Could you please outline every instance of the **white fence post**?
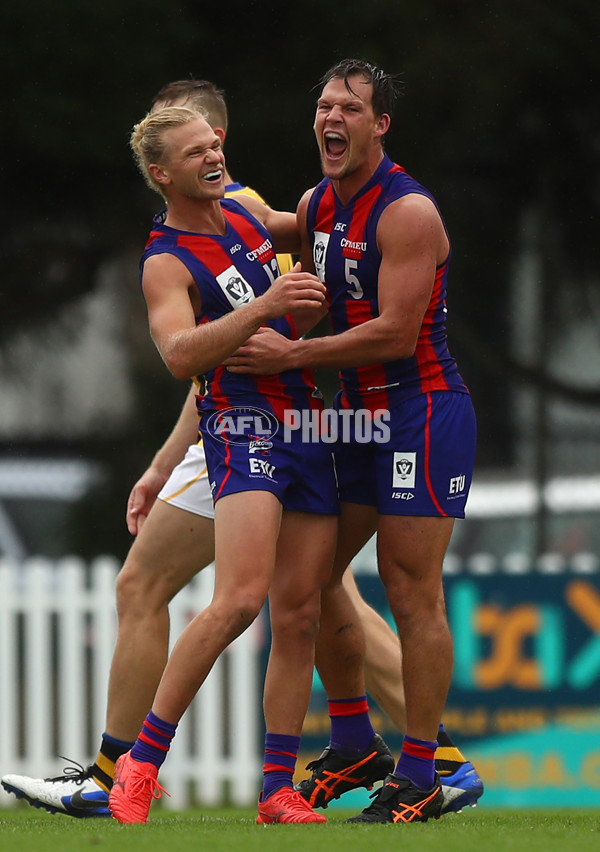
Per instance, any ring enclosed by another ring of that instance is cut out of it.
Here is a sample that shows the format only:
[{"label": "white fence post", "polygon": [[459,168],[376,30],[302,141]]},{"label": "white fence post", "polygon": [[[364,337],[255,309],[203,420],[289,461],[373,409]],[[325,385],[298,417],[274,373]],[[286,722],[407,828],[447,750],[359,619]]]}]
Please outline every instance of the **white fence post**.
[{"label": "white fence post", "polygon": [[[0,773],[46,777],[61,774],[63,766],[57,755],[75,759],[85,765],[93,761],[105,725],[106,691],[116,632],[114,583],[119,562],[112,557],[97,558],[88,568],[80,558],[69,556],[56,562],[34,557],[22,563],[0,558]],[[181,723],[161,779],[172,797],[163,801],[170,808],[185,808],[193,802],[216,804],[222,801],[226,790],[235,805],[254,804],[259,786],[261,762],[258,739],[260,708],[260,619],[221,656]],[[190,620],[212,599],[213,570],[204,570],[170,604],[172,645]],[[10,806],[16,799],[1,791],[0,806]]]},{"label": "white fence post", "polygon": [[[57,602],[62,604],[57,613],[57,663],[58,669],[57,686],[58,692],[57,701],[58,755],[83,761],[83,756],[89,754],[89,747],[86,742],[85,729],[88,713],[85,651],[86,647],[85,616],[85,566],[82,560],[72,557],[61,560],[55,567]],[[47,699],[41,701],[40,714],[47,710]],[[104,604],[109,608],[110,597]],[[37,770],[31,766],[32,774]],[[53,754],[50,749],[47,754]]]}]

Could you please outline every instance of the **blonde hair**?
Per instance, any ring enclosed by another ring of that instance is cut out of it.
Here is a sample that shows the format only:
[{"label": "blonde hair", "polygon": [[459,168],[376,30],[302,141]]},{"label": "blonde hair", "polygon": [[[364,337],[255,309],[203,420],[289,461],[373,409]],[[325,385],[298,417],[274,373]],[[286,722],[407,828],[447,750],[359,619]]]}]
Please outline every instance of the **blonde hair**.
[{"label": "blonde hair", "polygon": [[170,107],[162,108],[154,112],[148,113],[138,124],[134,125],[130,138],[130,145],[133,151],[136,163],[149,187],[164,196],[160,185],[153,177],[148,166],[154,163],[164,163],[166,155],[165,131],[182,126],[196,119],[200,116],[206,120],[206,114],[198,109],[190,109],[186,107]]}]

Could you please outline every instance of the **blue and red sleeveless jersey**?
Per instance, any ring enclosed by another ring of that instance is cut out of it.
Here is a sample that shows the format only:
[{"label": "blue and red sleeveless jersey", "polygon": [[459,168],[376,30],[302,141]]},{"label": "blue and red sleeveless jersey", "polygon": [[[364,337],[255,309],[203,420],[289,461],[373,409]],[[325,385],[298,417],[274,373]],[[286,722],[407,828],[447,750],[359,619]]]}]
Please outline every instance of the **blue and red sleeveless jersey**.
[{"label": "blue and red sleeveless jersey", "polygon": [[[226,221],[226,232],[223,236],[180,231],[164,224],[165,212],[155,217],[153,227],[140,262],[140,277],[147,257],[157,254],[168,253],[175,256],[186,266],[198,288],[202,302],[201,315],[196,318],[197,323],[213,321],[246,304],[264,293],[280,273],[269,233],[259,221],[234,199],[221,199],[221,204]],[[219,365],[205,374],[206,391],[201,403],[202,411],[238,407],[260,407],[283,421],[285,410],[323,409],[322,398],[315,385],[312,370],[290,370],[274,376],[235,375]],[[269,326],[290,339],[297,338],[292,318],[287,316],[267,322]]]},{"label": "blue and red sleeveless jersey", "polygon": [[[341,203],[329,178],[322,179],[313,192],[307,210],[307,226],[311,242],[316,272],[328,289],[330,319],[334,335],[379,316],[378,276],[381,259],[376,237],[379,218],[387,205],[407,194],[414,193],[425,195],[436,203],[430,193],[385,155],[380,165],[372,177],[346,206]],[[448,350],[445,324],[448,259],[437,268],[431,299],[423,320],[414,355],[409,358],[356,368],[345,368],[340,371],[343,407],[375,409],[392,407],[396,402],[423,393],[440,390],[448,390],[469,393]]]}]

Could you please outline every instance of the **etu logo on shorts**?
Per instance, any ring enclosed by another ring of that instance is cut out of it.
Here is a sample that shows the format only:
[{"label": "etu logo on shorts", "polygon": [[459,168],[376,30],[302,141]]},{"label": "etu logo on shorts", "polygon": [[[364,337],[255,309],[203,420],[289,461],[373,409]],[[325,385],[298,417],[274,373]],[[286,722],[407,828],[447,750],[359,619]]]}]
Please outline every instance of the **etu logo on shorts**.
[{"label": "etu logo on shorts", "polygon": [[392,487],[404,489],[415,487],[416,471],[416,452],[395,452],[393,460],[393,470]]},{"label": "etu logo on shorts", "polygon": [[266,477],[273,480],[273,475],[275,471],[275,466],[269,463],[265,459],[259,458],[250,458],[249,461],[250,475]]},{"label": "etu logo on shorts", "polygon": [[463,493],[465,490],[466,483],[466,479],[465,474],[450,478],[449,483],[449,495],[457,495]]}]

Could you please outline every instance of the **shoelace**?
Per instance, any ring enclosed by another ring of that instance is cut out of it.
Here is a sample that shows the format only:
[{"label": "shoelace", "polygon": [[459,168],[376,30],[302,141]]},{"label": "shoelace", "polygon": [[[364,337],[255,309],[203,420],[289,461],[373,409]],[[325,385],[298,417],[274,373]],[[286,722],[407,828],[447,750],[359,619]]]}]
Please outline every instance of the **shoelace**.
[{"label": "shoelace", "polygon": [[171,794],[150,774],[140,775],[138,774],[132,782],[128,793],[128,797],[134,797],[140,795],[147,795],[146,788],[151,787],[149,791],[152,798],[159,800],[164,792],[169,798]]},{"label": "shoelace", "polygon": [[294,791],[290,798],[290,804],[292,804],[295,810],[303,812],[312,812],[313,810],[308,803],[302,796],[298,791]]},{"label": "shoelace", "polygon": [[86,768],[72,759],[59,755],[60,759],[67,761],[71,764],[64,767],[61,775],[51,778],[45,779],[46,781],[54,783],[57,782],[63,782],[67,780],[77,784],[82,784],[91,777],[92,769],[91,765]]},{"label": "shoelace", "polygon": [[323,764],[329,756],[332,751],[332,749],[328,747],[323,752],[322,756],[308,763],[305,768],[308,770],[320,770]]},{"label": "shoelace", "polygon": [[287,810],[290,815],[305,815],[307,812],[314,813],[314,811],[298,791],[293,791],[285,801],[285,805]]},{"label": "shoelace", "polygon": [[[376,800],[363,812],[378,816],[387,814],[390,807],[383,804],[394,798],[395,792],[392,786],[385,785],[370,795],[370,798]],[[429,798],[418,803],[412,804],[401,803],[404,810],[401,812],[394,811],[402,820],[406,822],[411,820],[404,820],[403,814],[409,813],[416,815],[422,815],[422,810],[419,806],[426,804],[429,800],[433,798],[437,792],[436,788]]]},{"label": "shoelace", "polygon": [[389,799],[394,797],[394,789],[389,786],[387,790],[385,783],[384,785],[370,794],[369,798],[375,800],[363,811],[366,813],[379,815],[387,812],[387,807],[383,804]]},{"label": "shoelace", "polygon": [[[310,762],[306,767],[307,770],[320,771],[323,767],[325,763],[330,756],[334,757],[338,756],[334,749],[330,747],[327,747],[320,757]],[[377,751],[374,750],[366,754],[363,752],[357,753],[355,762],[350,766],[336,771],[338,772],[331,774],[343,773],[351,769],[357,768],[377,755]]]}]

